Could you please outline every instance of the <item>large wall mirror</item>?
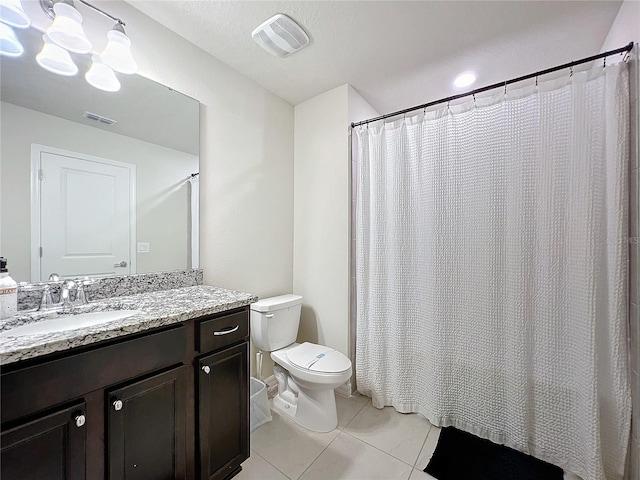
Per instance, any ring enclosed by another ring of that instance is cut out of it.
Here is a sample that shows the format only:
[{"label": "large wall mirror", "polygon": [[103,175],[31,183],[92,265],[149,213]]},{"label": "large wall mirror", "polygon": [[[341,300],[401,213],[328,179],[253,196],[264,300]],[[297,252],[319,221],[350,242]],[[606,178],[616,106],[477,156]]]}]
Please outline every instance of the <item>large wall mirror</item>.
[{"label": "large wall mirror", "polygon": [[88,275],[101,276],[174,270],[198,267],[198,242],[199,102],[139,75],[119,75],[121,90],[113,93],[101,91],[89,85],[83,77],[90,63],[89,55],[71,55],[81,71],[75,76],[66,77],[45,71],[34,60],[42,45],[42,33],[34,28],[16,31],[26,51],[19,57],[0,57],[1,128],[0,171],[0,254],[8,259],[10,274],[18,281],[46,281],[51,273],[58,273],[62,278]]}]

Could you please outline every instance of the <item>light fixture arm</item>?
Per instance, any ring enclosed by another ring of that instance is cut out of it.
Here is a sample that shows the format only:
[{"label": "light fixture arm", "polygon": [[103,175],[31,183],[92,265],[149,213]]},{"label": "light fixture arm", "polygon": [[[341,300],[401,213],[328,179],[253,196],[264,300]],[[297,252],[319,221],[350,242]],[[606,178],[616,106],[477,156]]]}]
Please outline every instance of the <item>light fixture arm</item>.
[{"label": "light fixture arm", "polygon": [[[55,18],[55,14],[53,10],[53,7],[55,3],[63,2],[73,6],[73,0],[40,0],[40,5],[44,12],[49,18],[53,19]],[[85,0],[77,0],[81,3],[109,18],[113,20],[122,27],[126,26],[125,22],[119,18],[114,16],[103,10],[91,4]]]},{"label": "light fixture arm", "polygon": [[120,19],[91,4],[85,0],[77,0],[81,3],[89,7],[107,17],[117,22],[117,24],[121,25],[122,27],[126,26],[125,22]]}]

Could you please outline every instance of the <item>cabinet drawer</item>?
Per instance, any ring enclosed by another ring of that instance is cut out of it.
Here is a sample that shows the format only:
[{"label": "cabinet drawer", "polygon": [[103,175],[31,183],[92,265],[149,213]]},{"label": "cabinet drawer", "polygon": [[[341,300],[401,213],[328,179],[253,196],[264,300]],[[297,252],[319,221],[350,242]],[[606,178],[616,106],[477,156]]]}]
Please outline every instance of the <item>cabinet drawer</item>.
[{"label": "cabinet drawer", "polygon": [[184,326],[158,332],[152,333],[82,352],[3,374],[1,378],[2,400],[1,418],[3,423],[82,396],[87,393],[155,370],[183,362],[186,349],[186,335]]},{"label": "cabinet drawer", "polygon": [[198,350],[202,353],[214,350],[242,341],[248,340],[249,333],[248,314],[248,310],[242,311],[219,317],[204,320],[199,323],[198,330]]}]

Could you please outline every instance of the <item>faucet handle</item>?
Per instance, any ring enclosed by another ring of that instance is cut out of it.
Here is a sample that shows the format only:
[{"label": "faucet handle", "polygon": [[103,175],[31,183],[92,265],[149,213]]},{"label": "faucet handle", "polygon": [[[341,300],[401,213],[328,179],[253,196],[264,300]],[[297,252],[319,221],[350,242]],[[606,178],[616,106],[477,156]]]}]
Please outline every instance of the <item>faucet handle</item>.
[{"label": "faucet handle", "polygon": [[45,310],[53,308],[55,305],[52,298],[51,291],[51,287],[48,285],[44,285],[42,288],[42,296],[40,301],[39,310]]},{"label": "faucet handle", "polygon": [[78,283],[77,286],[75,299],[73,303],[77,305],[84,305],[88,303],[88,299],[84,290],[85,283]]},{"label": "faucet handle", "polygon": [[97,280],[89,277],[83,277],[75,279],[77,287],[76,292],[76,296],[74,304],[84,305],[88,303],[88,299],[84,287],[92,284],[97,283]]}]

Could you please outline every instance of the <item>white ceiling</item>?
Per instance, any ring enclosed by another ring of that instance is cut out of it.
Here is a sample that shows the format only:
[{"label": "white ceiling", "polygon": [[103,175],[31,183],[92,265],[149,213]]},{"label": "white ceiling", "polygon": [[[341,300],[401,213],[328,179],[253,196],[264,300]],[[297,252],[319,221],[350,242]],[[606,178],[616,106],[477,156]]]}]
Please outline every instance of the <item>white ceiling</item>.
[{"label": "white ceiling", "polygon": [[[461,71],[472,69],[480,73],[476,88],[598,53],[620,6],[620,1],[358,1],[168,1],[127,0],[136,8],[294,105],[342,84],[349,83],[381,114],[458,93],[451,86],[452,77]],[[271,56],[254,43],[251,37],[252,30],[274,13],[285,13],[299,23],[311,37],[311,45],[284,60]]]}]

